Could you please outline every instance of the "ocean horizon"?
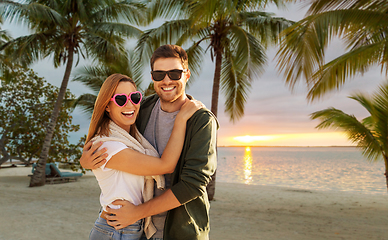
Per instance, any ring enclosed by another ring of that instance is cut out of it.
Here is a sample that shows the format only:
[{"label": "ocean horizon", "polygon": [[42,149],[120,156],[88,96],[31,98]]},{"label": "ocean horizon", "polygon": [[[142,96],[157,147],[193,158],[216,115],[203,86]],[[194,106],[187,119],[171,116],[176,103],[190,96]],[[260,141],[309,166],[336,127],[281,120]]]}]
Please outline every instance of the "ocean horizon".
[{"label": "ocean horizon", "polygon": [[284,148],[331,148],[329,147],[337,148],[335,147],[346,148],[348,147],[353,148],[357,148],[357,146],[338,145],[324,146],[307,146],[309,145],[303,146],[298,146],[280,145],[271,146],[259,145],[249,145],[247,144],[246,146],[236,145],[226,145],[216,146],[219,148],[226,148],[243,147],[243,148],[250,147],[258,148],[262,147],[267,148],[271,148],[275,147],[275,148],[279,147]]},{"label": "ocean horizon", "polygon": [[[373,162],[369,162],[362,155],[361,150],[353,146],[252,146],[248,147],[236,146],[218,146],[218,161],[216,182],[237,183],[251,185],[262,185],[286,187],[308,190],[326,190],[350,192],[356,192],[366,194],[387,194],[387,188],[384,174],[385,170],[383,161]],[[8,168],[11,164],[22,165],[22,163],[18,161],[8,161],[2,165]]]},{"label": "ocean horizon", "polygon": [[222,182],[288,187],[309,190],[327,190],[353,192],[357,192],[367,194],[387,194],[387,188],[384,173],[384,161],[372,162],[367,161],[362,155],[361,150],[353,146],[308,146],[304,147],[296,146],[253,146],[247,147],[235,146],[219,147],[218,152],[217,182]]}]

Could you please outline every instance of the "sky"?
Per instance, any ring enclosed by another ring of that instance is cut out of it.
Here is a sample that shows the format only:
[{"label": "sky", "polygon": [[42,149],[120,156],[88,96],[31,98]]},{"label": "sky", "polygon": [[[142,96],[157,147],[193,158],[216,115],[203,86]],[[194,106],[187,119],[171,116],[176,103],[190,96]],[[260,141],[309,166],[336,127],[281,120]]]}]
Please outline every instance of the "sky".
[{"label": "sky", "polygon": [[[233,123],[224,112],[225,96],[220,92],[219,104],[217,117],[220,125],[218,132],[218,146],[351,146],[352,144],[343,133],[329,129],[319,130],[315,128],[320,121],[316,120],[312,121],[309,117],[311,113],[331,107],[335,107],[360,119],[367,116],[367,112],[354,100],[347,97],[355,92],[370,93],[377,91],[377,87],[386,79],[377,66],[362,76],[358,76],[349,80],[340,90],[329,93],[318,101],[308,102],[306,98],[307,92],[306,88],[300,83],[292,92],[286,85],[282,74],[277,71],[275,55],[278,50],[274,47],[270,47],[267,52],[268,62],[265,68],[265,72],[253,81],[245,108],[245,114],[241,119]],[[194,79],[190,79],[192,85],[185,91],[202,102],[210,109],[214,68],[214,64],[208,54],[202,65],[201,74]],[[54,69],[51,58],[35,63],[32,67],[38,74],[52,84],[60,86],[64,72],[64,67]],[[268,12],[272,12],[279,16],[295,21],[302,19],[307,9],[302,7],[298,4],[288,5],[287,10],[279,10],[273,6],[268,7]],[[71,135],[72,142],[78,142],[79,138],[87,133],[90,120],[89,116],[76,109],[73,113],[73,124],[80,124],[80,131]],[[331,59],[344,52],[344,46],[340,40],[334,40],[327,50],[327,58]],[[10,32],[11,36],[15,37],[26,34],[26,30],[17,25],[6,23],[1,28]],[[72,93],[77,96],[91,91],[80,83],[70,82],[68,87]],[[144,74],[144,81],[141,87],[145,88],[151,80],[148,68]],[[78,67],[83,67],[82,61]],[[162,24],[161,21],[154,24]]]}]

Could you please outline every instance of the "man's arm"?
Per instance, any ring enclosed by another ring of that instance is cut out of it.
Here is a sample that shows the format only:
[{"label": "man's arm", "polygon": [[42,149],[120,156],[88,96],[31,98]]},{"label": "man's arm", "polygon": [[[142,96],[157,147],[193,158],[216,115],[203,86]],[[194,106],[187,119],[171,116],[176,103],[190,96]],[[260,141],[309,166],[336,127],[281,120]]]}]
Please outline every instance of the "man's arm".
[{"label": "man's arm", "polygon": [[179,182],[160,196],[138,206],[136,206],[126,201],[115,201],[114,205],[122,205],[121,209],[108,209],[108,213],[115,214],[117,216],[109,216],[108,224],[118,229],[125,227],[135,222],[140,219],[166,211],[170,210],[190,201],[204,194],[207,185],[211,178],[211,175],[214,173],[216,166],[215,144],[217,124],[215,118],[211,116],[205,112],[200,119],[196,119],[191,138],[190,139],[190,148],[186,151],[185,156],[184,164]]},{"label": "man's arm", "polygon": [[[163,194],[144,203],[136,206],[129,202],[124,200],[117,200],[112,203],[115,205],[122,205],[121,209],[115,209],[107,208],[107,213],[105,216],[108,221],[108,224],[112,226],[117,230],[125,227],[137,221],[146,217],[158,214],[175,208],[181,205],[177,198],[175,196],[169,188]],[[107,214],[115,214],[112,216]]]},{"label": "man's arm", "polygon": [[206,188],[211,179],[211,177],[214,173],[217,165],[216,148],[216,132],[218,128],[218,124],[214,115],[209,111],[203,111],[189,124],[193,125],[187,128],[191,130],[187,134],[190,135],[188,147],[185,151],[183,165],[180,170],[179,181],[171,187],[171,190],[181,204],[187,203],[197,198],[206,194]]},{"label": "man's arm", "polygon": [[102,166],[106,161],[106,159],[105,159],[108,155],[108,154],[104,152],[108,151],[104,148],[99,150],[98,149],[103,143],[104,142],[100,142],[93,145],[92,146],[93,142],[87,142],[84,147],[82,155],[80,159],[80,163],[83,168],[88,169],[96,169]]}]

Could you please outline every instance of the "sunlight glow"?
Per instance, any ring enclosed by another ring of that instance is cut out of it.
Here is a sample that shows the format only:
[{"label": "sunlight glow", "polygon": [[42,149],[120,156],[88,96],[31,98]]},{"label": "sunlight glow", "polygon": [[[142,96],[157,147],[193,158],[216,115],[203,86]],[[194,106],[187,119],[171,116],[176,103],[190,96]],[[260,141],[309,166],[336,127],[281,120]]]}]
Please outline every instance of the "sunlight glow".
[{"label": "sunlight glow", "polygon": [[309,133],[287,134],[264,135],[250,136],[252,135],[236,136],[219,136],[218,141],[218,146],[245,146],[243,147],[251,146],[249,147],[256,146],[355,146],[350,142],[349,142],[345,134],[341,132],[320,132],[316,133]]},{"label": "sunlight glow", "polygon": [[238,141],[236,142],[246,143],[250,143],[258,141],[265,141],[272,140],[278,137],[274,136],[276,135],[259,136],[254,136],[247,135],[243,136],[240,136],[234,137],[234,140]]},{"label": "sunlight glow", "polygon": [[252,158],[251,151],[250,147],[246,147],[245,149],[244,160],[244,176],[245,184],[250,184],[252,181]]}]

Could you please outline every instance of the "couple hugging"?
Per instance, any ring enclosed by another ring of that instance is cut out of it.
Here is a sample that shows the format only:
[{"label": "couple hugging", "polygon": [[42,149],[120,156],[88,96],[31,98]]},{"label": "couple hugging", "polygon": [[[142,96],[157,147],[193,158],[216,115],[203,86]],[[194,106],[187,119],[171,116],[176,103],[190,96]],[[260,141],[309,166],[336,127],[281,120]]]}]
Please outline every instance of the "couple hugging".
[{"label": "couple hugging", "polygon": [[143,99],[133,80],[122,74],[113,74],[107,78],[101,88],[96,101],[83,154],[80,161],[84,168],[93,170],[101,189],[100,201],[102,209],[90,234],[90,239],[143,239],[164,240],[175,239],[183,240],[200,239],[209,239],[209,204],[206,188],[216,168],[216,133],[218,123],[214,115],[200,103],[185,93],[185,86],[190,77],[187,54],[181,47],[174,45],[164,45],[155,50],[151,58],[151,74],[156,94]]}]

